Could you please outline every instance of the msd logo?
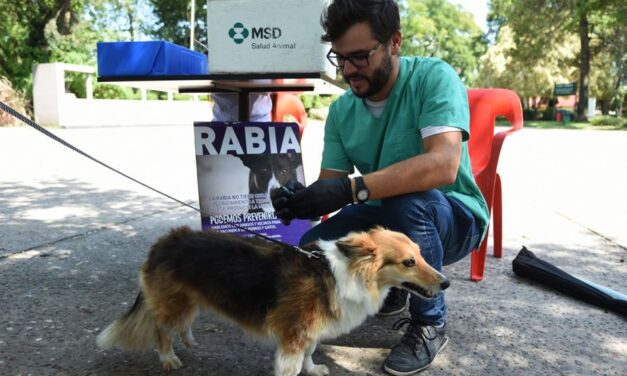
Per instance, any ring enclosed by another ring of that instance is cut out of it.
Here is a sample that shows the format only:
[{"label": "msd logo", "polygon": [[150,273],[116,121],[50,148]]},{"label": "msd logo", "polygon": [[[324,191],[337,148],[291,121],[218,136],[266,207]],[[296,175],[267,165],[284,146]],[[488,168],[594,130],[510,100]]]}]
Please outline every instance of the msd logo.
[{"label": "msd logo", "polygon": [[241,22],[236,22],[233,27],[229,29],[228,35],[236,44],[240,44],[244,42],[249,36],[253,39],[279,39],[282,35],[282,30],[277,27],[252,27],[250,32]]},{"label": "msd logo", "polygon": [[249,35],[249,30],[246,28],[244,26],[241,22],[236,22],[233,27],[229,30],[228,34],[231,39],[237,44],[241,44]]}]

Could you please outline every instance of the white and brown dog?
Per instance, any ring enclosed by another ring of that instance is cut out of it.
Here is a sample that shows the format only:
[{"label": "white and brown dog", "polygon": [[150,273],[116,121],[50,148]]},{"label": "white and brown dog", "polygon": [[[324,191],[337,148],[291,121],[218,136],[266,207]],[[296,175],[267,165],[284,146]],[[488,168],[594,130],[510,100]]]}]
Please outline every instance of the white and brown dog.
[{"label": "white and brown dog", "polygon": [[194,343],[191,326],[200,309],[207,308],[236,323],[247,331],[269,338],[276,343],[275,376],[297,376],[302,369],[308,375],[328,375],[328,367],[314,364],[311,356],[319,341],[336,337],[361,324],[367,317],[378,311],[390,287],[399,287],[429,299],[450,285],[448,280],[424,261],[417,245],[404,235],[378,227],[366,232],[356,232],[334,241],[320,241],[307,245],[303,249],[321,252],[321,258],[308,258],[281,245],[259,239],[239,237],[211,231],[199,232],[183,227],[172,231],[154,244],[140,274],[141,290],[133,306],[125,315],[108,326],[96,339],[101,348],[117,347],[128,350],[157,348],[164,368],[175,369],[183,365],[173,351],[173,338],[179,333],[184,344],[191,347]]}]

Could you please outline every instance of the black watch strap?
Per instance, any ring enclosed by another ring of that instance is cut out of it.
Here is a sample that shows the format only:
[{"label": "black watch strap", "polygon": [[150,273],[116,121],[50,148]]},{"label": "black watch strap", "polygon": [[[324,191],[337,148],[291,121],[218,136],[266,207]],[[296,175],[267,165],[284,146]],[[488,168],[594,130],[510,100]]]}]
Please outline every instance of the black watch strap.
[{"label": "black watch strap", "polygon": [[365,184],[364,180],[362,176],[358,176],[354,178],[355,184],[355,194],[358,203],[365,203],[369,198],[369,191]]}]

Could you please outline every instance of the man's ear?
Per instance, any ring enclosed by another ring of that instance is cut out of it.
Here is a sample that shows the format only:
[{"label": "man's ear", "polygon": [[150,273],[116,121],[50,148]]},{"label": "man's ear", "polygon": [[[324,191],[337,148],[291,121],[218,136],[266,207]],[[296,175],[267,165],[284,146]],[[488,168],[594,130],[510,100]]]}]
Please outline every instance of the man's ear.
[{"label": "man's ear", "polygon": [[400,55],[400,52],[402,44],[402,35],[400,31],[398,31],[393,34],[391,39],[390,40],[391,55]]}]

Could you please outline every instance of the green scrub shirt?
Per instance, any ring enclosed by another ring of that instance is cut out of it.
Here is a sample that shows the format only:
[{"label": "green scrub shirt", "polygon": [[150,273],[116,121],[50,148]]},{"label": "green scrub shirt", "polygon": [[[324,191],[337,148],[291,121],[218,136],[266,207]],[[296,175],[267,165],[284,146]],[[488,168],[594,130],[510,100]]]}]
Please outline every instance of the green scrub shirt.
[{"label": "green scrub shirt", "polygon": [[484,234],[489,221],[489,215],[486,203],[472,175],[467,143],[469,136],[469,114],[467,92],[465,87],[452,67],[441,60],[434,58],[410,57],[401,57],[399,74],[392,90],[387,99],[383,113],[378,119],[372,115],[361,98],[356,97],[350,89],[331,105],[325,127],[324,146],[321,168],[349,173],[353,173],[355,166],[363,175],[379,170],[393,164],[423,153],[424,149],[420,129],[431,126],[446,126],[458,128],[462,131],[462,153],[456,180],[453,184],[437,188],[442,192],[458,199],[472,212],[482,227]]}]

